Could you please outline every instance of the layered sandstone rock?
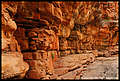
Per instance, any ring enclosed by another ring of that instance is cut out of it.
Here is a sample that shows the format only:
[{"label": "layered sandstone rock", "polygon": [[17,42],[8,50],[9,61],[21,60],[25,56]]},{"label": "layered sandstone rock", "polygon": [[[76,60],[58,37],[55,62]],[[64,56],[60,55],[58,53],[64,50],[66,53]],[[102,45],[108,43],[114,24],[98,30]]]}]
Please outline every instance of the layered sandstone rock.
[{"label": "layered sandstone rock", "polygon": [[[47,20],[41,19],[36,19],[38,21],[35,21],[35,19],[31,19],[32,18],[26,19],[25,18],[21,19],[19,22],[17,18],[16,21],[18,24],[18,28],[14,35],[15,35],[16,39],[17,39],[19,44],[21,45],[21,49],[23,53],[23,57],[26,62],[30,65],[30,70],[27,75],[26,78],[37,79],[42,79],[46,77],[48,75],[52,75],[54,73],[53,66],[52,62],[57,58],[57,53],[59,49],[59,40],[57,34],[57,32],[55,28],[57,26],[49,26],[49,22]],[[24,23],[25,20],[28,23]],[[32,25],[31,24],[30,22],[33,22]],[[31,25],[30,28],[29,25],[30,25]],[[25,26],[26,24],[27,26]],[[51,31],[50,29],[51,27]],[[32,64],[33,63],[35,64]],[[42,71],[39,71],[40,70]],[[34,74],[36,75],[33,75]],[[40,76],[37,76],[38,75]]]},{"label": "layered sandstone rock", "polygon": [[15,14],[17,10],[17,2],[2,2],[2,11],[1,9],[2,13],[2,40],[1,38],[2,42],[2,67],[1,65],[2,69],[2,79],[6,79],[10,78],[15,77],[17,76],[20,80],[20,78],[24,78],[25,75],[29,68],[28,64],[23,61],[23,55],[21,53],[20,46],[19,46],[17,41],[13,35],[14,31],[17,29],[17,25],[16,24],[14,20],[13,22],[13,17]]},{"label": "layered sandstone rock", "polygon": [[[74,30],[71,30],[70,36],[67,38],[71,40],[68,41],[68,46],[72,47],[74,51],[74,48],[78,48],[77,49],[79,53],[79,49],[85,50],[89,50],[98,49],[98,50],[102,49],[106,49],[111,46],[115,45],[115,42],[117,45],[117,42],[113,39],[118,39],[118,31],[116,30],[118,25],[118,13],[116,8],[118,8],[117,3],[118,2],[93,2],[79,2],[82,3],[78,8],[74,14],[75,22],[74,20],[75,25],[73,29]],[[108,11],[109,9],[109,13]],[[115,33],[116,31],[116,35]],[[113,42],[114,40],[114,44]]]},{"label": "layered sandstone rock", "polygon": [[[96,55],[94,56],[99,56],[98,52],[101,52],[101,50],[106,50],[110,47],[116,45],[118,42],[118,2],[83,2],[61,2],[57,1],[43,2],[29,2],[22,1],[18,2],[2,2],[2,51],[5,53],[9,51],[19,52],[22,51],[23,57],[24,60],[29,64],[30,68],[30,69],[26,75],[26,78],[37,79],[46,79],[50,77],[52,75],[54,75],[54,71],[53,64],[59,56],[63,56],[71,54],[79,53],[83,53],[87,50],[93,50],[92,53]],[[107,51],[106,54],[108,54]]]},{"label": "layered sandstone rock", "polygon": [[7,79],[15,77],[18,79],[23,79],[25,77],[27,70],[28,72],[29,66],[25,61],[24,63],[23,56],[21,53],[17,52],[8,52],[6,53],[2,53],[2,61],[1,59],[2,63],[2,67],[1,65],[2,73],[1,71],[2,77],[0,78],[5,79]]}]

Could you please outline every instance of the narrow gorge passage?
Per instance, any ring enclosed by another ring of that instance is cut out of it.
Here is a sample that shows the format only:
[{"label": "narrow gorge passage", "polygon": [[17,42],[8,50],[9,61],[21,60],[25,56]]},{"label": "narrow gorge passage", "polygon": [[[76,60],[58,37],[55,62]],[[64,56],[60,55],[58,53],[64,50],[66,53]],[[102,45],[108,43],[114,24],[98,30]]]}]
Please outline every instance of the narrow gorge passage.
[{"label": "narrow gorge passage", "polygon": [[119,41],[119,25],[118,21],[119,17],[119,8],[118,1],[41,1],[36,1],[38,2],[32,1],[7,1],[3,0],[1,3],[1,48],[1,58],[2,56],[1,63],[1,69],[2,67],[1,76],[2,79],[27,79],[50,80],[60,80],[67,79],[74,80],[78,79],[78,80],[90,78],[95,79],[118,79],[118,66],[117,61],[118,63]]}]

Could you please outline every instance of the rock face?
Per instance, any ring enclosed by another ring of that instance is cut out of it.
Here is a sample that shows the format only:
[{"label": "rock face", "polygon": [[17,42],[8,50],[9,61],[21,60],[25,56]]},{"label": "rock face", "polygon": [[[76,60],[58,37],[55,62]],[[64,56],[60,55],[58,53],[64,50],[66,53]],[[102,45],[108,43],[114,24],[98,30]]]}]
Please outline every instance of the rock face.
[{"label": "rock face", "polygon": [[13,13],[14,15],[17,9],[17,5],[15,3],[11,3],[12,6],[13,4],[13,8],[11,7],[9,2],[4,2],[6,3],[2,2],[2,49],[3,51],[6,47],[7,49],[8,44],[12,43],[11,42],[11,38],[12,40],[13,33],[17,28],[15,21],[12,20]]},{"label": "rock face", "polygon": [[23,61],[23,55],[21,53],[20,46],[19,46],[17,41],[13,35],[14,31],[17,29],[17,25],[16,24],[14,20],[13,22],[13,17],[15,14],[17,10],[17,3],[15,2],[2,2],[2,11],[1,9],[2,13],[2,40],[1,38],[2,42],[2,56],[1,54],[2,58],[2,74],[1,72],[2,76],[2,79],[6,79],[10,78],[15,77],[17,76],[20,80],[20,78],[24,78],[25,74],[28,70],[29,68],[28,64]]},{"label": "rock face", "polygon": [[[103,49],[107,49],[109,46],[117,44],[118,43],[114,39],[114,38],[117,39],[118,37],[118,30],[113,30],[116,29],[117,29],[118,21],[117,22],[118,15],[115,16],[116,13],[117,15],[117,10],[116,10],[113,8],[117,8],[116,3],[117,2],[107,2],[109,3],[103,2],[104,3],[100,2],[101,3],[95,2],[96,3],[90,2],[84,2],[82,3],[81,1],[82,4],[80,6],[79,4],[78,12],[77,10],[74,14],[75,21],[74,19],[74,25],[75,25],[73,29],[71,31],[70,36],[66,39],[68,39],[67,43],[68,48],[66,49],[70,49],[74,51],[79,52],[79,50],[86,50]],[[110,11],[108,14],[107,11],[107,10],[111,10]],[[77,13],[80,13],[77,17],[76,16]],[[107,17],[107,18],[103,15],[107,14]],[[113,12],[112,9],[114,9],[115,10]],[[110,6],[111,4],[111,8]],[[110,15],[111,13],[111,17]],[[115,33],[116,31],[116,35]],[[82,5],[83,4],[85,4],[83,5]],[[113,13],[115,14],[112,14]]]},{"label": "rock face", "polygon": [[2,73],[1,71],[2,75],[1,79],[2,77],[2,79],[6,79],[14,77],[16,77],[20,79],[24,78],[27,71],[28,71],[29,67],[29,65],[25,62],[23,60],[23,55],[18,52],[9,52],[7,53],[2,53]]},{"label": "rock face", "polygon": [[[15,33],[15,36],[21,46],[24,46],[20,48],[22,49],[21,50],[23,54],[23,58],[30,66],[30,68],[27,76],[26,77],[26,78],[35,79],[42,79],[46,77],[48,75],[52,75],[54,73],[53,66],[52,62],[55,61],[57,54],[58,48],[59,50],[58,38],[53,30],[51,30],[44,28],[35,27],[30,29],[28,28],[24,28],[18,27],[18,29]],[[26,20],[26,22],[29,22],[29,20]],[[45,23],[44,25],[45,25],[47,24],[43,21]],[[20,31],[23,30],[22,32]],[[42,26],[44,27],[46,26],[44,26]]]},{"label": "rock face", "polygon": [[[92,51],[90,50],[95,50],[91,52],[96,56],[99,56],[98,52],[101,52],[101,50],[107,50],[112,46],[116,45],[118,42],[118,3],[117,1],[111,2],[79,2],[62,2],[57,1],[41,2],[27,2],[23,1],[17,2],[9,1],[11,2],[2,2],[2,51],[3,53],[12,52],[19,52],[23,54],[23,59],[28,63],[30,68],[25,77],[25,78],[36,79],[48,79],[50,75],[54,75],[54,69],[53,64],[58,58],[58,57],[76,53],[77,54],[83,53],[87,50]],[[107,52],[105,52],[106,56],[109,56]],[[26,70],[27,72],[27,66],[26,68],[25,72]]]}]

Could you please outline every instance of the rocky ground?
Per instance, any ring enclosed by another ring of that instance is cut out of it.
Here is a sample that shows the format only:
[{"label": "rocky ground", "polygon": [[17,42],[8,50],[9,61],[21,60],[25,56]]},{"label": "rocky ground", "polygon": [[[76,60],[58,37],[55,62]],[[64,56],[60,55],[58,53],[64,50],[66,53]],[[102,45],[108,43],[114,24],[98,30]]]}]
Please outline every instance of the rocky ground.
[{"label": "rocky ground", "polygon": [[94,62],[91,64],[87,66],[87,71],[83,72],[83,77],[82,75],[81,79],[118,79],[119,75],[118,77],[118,67],[119,69],[118,64],[118,57],[117,56],[113,56],[111,57],[98,57],[95,62]]},{"label": "rocky ground", "polygon": [[71,55],[63,57],[59,59],[57,59],[59,60],[55,62],[54,66],[55,70],[55,74],[57,78],[53,78],[56,79],[60,79],[58,80],[64,79],[71,80],[75,79],[73,80],[80,79],[118,79],[118,57],[117,55],[113,55],[110,57],[99,57],[95,58],[91,55],[93,54],[88,55],[78,54],[73,54],[75,55]]},{"label": "rocky ground", "polygon": [[[86,2],[61,2],[57,1],[41,2],[28,2],[22,1],[18,2],[10,1],[3,1],[1,5],[2,10],[1,11],[1,27],[2,25],[1,34],[1,38],[2,64],[1,69],[2,67],[2,79],[59,79],[83,79],[89,76],[94,78],[98,77],[117,77],[116,70],[117,64],[113,61],[117,62],[110,56],[118,53],[118,47],[112,48],[118,43],[119,39],[119,28],[118,21],[119,17],[118,15],[118,11],[119,6],[117,1],[111,2],[90,2],[92,1]],[[109,57],[107,58],[100,58],[96,60],[96,57]],[[94,72],[96,74],[90,74]],[[99,60],[101,59],[104,60],[104,61]],[[92,72],[89,72],[89,68],[90,70]],[[53,68],[54,65],[54,70]]]}]

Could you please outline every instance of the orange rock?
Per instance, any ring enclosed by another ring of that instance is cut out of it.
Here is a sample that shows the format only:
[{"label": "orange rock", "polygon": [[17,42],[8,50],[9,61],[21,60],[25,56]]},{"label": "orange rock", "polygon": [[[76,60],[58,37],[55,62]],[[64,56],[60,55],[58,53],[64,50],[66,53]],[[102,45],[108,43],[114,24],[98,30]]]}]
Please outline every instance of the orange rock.
[{"label": "orange rock", "polygon": [[32,52],[26,52],[24,53],[23,54],[23,59],[27,60],[28,58],[28,60],[31,59],[29,60],[33,59],[32,54]]},{"label": "orange rock", "polygon": [[38,60],[42,59],[41,54],[39,51],[35,51],[37,52],[33,52],[32,56],[34,60]]},{"label": "orange rock", "polygon": [[35,32],[29,32],[28,35],[28,37],[33,38],[31,37],[36,37],[37,35],[37,33]]},{"label": "orange rock", "polygon": [[30,70],[27,76],[28,79],[40,79],[44,77],[45,77],[45,72],[39,72],[35,70]]}]

